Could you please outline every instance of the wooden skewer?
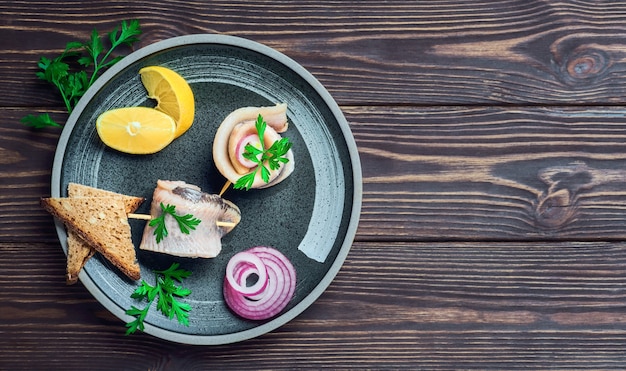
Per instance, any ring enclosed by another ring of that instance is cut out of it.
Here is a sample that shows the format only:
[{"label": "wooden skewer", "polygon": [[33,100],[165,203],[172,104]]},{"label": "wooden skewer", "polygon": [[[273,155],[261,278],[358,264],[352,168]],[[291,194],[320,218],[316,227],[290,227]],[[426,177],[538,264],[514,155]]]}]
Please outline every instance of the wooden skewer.
[{"label": "wooden skewer", "polygon": [[229,187],[232,184],[231,181],[227,180],[226,182],[219,193],[220,198],[223,194]]},{"label": "wooden skewer", "polygon": [[[151,215],[145,214],[140,214],[131,213],[127,214],[127,218],[146,220],[150,220],[152,219]],[[237,223],[224,221],[216,221],[216,225],[219,227],[234,227],[238,224]]]},{"label": "wooden skewer", "polygon": [[143,214],[138,214],[131,213],[127,214],[127,216],[128,218],[146,220],[150,220],[152,219],[151,215]]},{"label": "wooden skewer", "polygon": [[220,221],[216,221],[216,225],[219,227],[234,227],[238,224],[233,222]]}]

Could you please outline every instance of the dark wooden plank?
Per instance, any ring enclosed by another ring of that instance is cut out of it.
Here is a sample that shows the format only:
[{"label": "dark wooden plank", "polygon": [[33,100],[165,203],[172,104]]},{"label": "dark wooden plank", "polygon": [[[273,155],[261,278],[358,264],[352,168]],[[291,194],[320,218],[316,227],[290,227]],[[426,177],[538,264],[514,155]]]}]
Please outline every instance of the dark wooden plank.
[{"label": "dark wooden plank", "polygon": [[[295,321],[274,333],[246,343],[214,348],[180,346],[146,336],[124,338],[122,324],[97,304],[81,286],[64,286],[64,257],[55,240],[49,217],[39,210],[42,219],[31,226],[30,234],[13,235],[16,242],[2,244],[0,268],[4,273],[0,298],[4,315],[1,330],[6,336],[0,342],[1,358],[8,367],[24,363],[23,352],[37,350],[29,359],[33,367],[54,366],[77,370],[96,363],[128,369],[173,369],[182,367],[289,368],[300,366],[344,368],[416,367],[433,368],[482,368],[486,366],[513,369],[520,365],[551,363],[557,369],[585,363],[591,368],[613,367],[624,361],[621,349],[625,336],[623,319],[624,250],[622,245],[572,243],[559,245],[530,244],[356,244],[344,269],[322,299]],[[509,143],[521,139],[507,134],[513,126],[525,128],[521,133],[536,140],[558,140],[577,130],[602,139],[602,132],[620,124],[606,118],[620,116],[617,110],[584,111],[539,109],[508,111],[476,108],[418,110],[345,108],[363,155],[366,184],[364,223],[358,239],[369,239],[372,228],[388,240],[398,231],[374,226],[370,212],[379,201],[374,195],[376,188],[381,193],[398,193],[379,184],[378,176],[397,176],[393,163],[408,156],[408,163],[418,170],[424,165],[409,156],[442,158],[441,164],[456,164],[449,152],[470,140],[485,152],[469,164],[495,164],[502,148],[536,146],[545,149],[545,145]],[[25,177],[6,189],[4,200],[19,224],[30,225],[34,220],[21,216],[15,205],[23,204],[37,211],[36,195],[30,194],[28,202],[12,200],[22,192],[16,187],[23,182],[34,183],[33,190],[46,190],[45,176],[33,170],[46,167],[54,147],[55,132],[32,133],[17,124],[2,133],[29,140],[9,141],[13,161],[3,164],[3,185],[7,184],[14,168]],[[453,192],[463,193],[473,177],[461,174]],[[454,156],[471,159],[474,153],[468,145]],[[593,144],[579,139],[572,146],[583,152]],[[479,144],[493,141],[505,142],[499,149]],[[468,194],[469,204],[483,202],[476,194]],[[404,130],[408,140],[400,140],[395,131]],[[418,222],[412,229],[417,240],[421,229]],[[5,117],[19,116],[20,111],[6,111]],[[121,356],[112,363],[109,359],[112,352]],[[410,190],[420,181],[401,185]],[[42,238],[47,240],[36,244],[25,241]],[[405,201],[395,201],[395,208],[401,208]],[[384,221],[391,218],[383,213],[378,219]],[[434,193],[442,187],[429,185]],[[451,197],[444,189],[440,197]],[[390,187],[403,183],[392,181]]]},{"label": "dark wooden plank", "polygon": [[[612,240],[625,238],[626,208],[626,151],[624,109],[604,107],[563,108],[522,108],[445,107],[435,108],[343,107],[356,139],[362,163],[364,182],[364,202],[357,240],[397,240],[418,241],[443,239],[458,240]],[[0,166],[0,197],[4,212],[0,233],[1,238],[41,238],[43,231],[50,227],[51,219],[38,205],[39,197],[49,195],[50,173],[59,129],[32,131],[17,122],[25,110],[0,110],[2,116],[12,124],[7,128],[0,128],[0,135],[14,139],[3,144]]]},{"label": "dark wooden plank", "polygon": [[[19,122],[20,118],[31,112],[37,114],[42,111],[20,110],[0,108],[3,123],[0,127],[0,136],[3,140],[0,144],[0,207],[2,211],[0,218],[0,241],[20,241],[26,239],[31,241],[47,237],[40,232],[42,227],[50,226],[51,220],[49,216],[41,213],[42,209],[39,205],[39,198],[50,195],[51,172],[55,150],[61,130],[56,128],[34,130],[25,126]],[[50,112],[52,117],[60,121],[65,120],[66,114],[59,110]]]},{"label": "dark wooden plank", "polygon": [[549,367],[553,369],[595,369],[618,368],[625,363],[626,322],[623,317],[626,295],[626,245],[622,243],[567,243],[547,245],[540,243],[356,243],[336,279],[318,301],[292,322],[270,334],[242,343],[212,347],[175,344],[142,334],[125,337],[123,324],[95,302],[81,285],[66,286],[63,279],[63,255],[49,244],[0,243],[0,285],[0,366],[9,369],[21,369],[28,353],[28,368],[99,369],[287,369],[301,368],[364,369],[396,368],[449,369],[516,369]]},{"label": "dark wooden plank", "polygon": [[358,238],[364,240],[404,239],[409,240],[471,239],[504,240],[573,239],[581,240],[622,239],[626,236],[623,226],[626,221],[626,174],[624,170],[626,149],[624,118],[626,111],[599,107],[571,108],[543,108],[509,107],[505,109],[483,107],[374,108],[344,107],[355,136],[363,164],[364,186],[364,202]]},{"label": "dark wooden plank", "polygon": [[115,27],[123,18],[137,18],[143,23],[145,33],[140,46],[175,36],[196,33],[216,33],[240,36],[264,43],[292,57],[319,78],[341,104],[360,105],[403,103],[416,105],[445,104],[623,104],[626,91],[625,56],[626,2],[618,1],[609,3],[510,0],[504,1],[442,1],[340,2],[270,3],[257,1],[215,2],[208,6],[202,2],[161,1],[158,6],[146,8],[141,4],[110,0],[98,2],[0,2],[0,17],[6,21],[0,43],[4,55],[0,60],[0,78],[7,88],[0,100],[1,106],[24,106],[59,105],[61,101],[34,77],[39,55],[56,55],[69,40],[86,39],[94,26],[103,32]]},{"label": "dark wooden plank", "polygon": [[[292,369],[296,368],[367,369],[397,368],[418,369],[621,369],[626,362],[625,279],[626,248],[623,226],[626,221],[624,179],[625,2],[487,1],[296,2],[288,3],[245,1],[203,3],[166,1],[145,5],[110,0],[98,2],[0,2],[0,78],[6,86],[0,98],[0,222],[0,369]],[[319,300],[295,320],[272,333],[243,343],[216,347],[178,345],[143,334],[125,338],[123,324],[97,303],[82,285],[64,285],[65,258],[54,233],[52,218],[38,207],[38,198],[49,193],[50,169],[59,130],[32,131],[17,123],[24,114],[51,111],[60,121],[65,118],[58,96],[34,76],[38,56],[57,54],[67,41],[87,37],[93,27],[106,31],[127,18],[140,18],[145,30],[141,46],[173,36],[204,32],[242,36],[267,44],[297,60],[318,77],[341,104],[355,134],[364,168],[364,206],[356,243],[339,275]]]}]

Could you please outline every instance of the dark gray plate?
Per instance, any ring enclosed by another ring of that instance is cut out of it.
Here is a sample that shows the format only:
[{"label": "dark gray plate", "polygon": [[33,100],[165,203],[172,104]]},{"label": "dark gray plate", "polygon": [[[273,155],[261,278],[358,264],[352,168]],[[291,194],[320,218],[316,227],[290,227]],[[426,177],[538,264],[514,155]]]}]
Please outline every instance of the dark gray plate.
[{"label": "dark gray plate", "polygon": [[[51,192],[53,197],[66,197],[68,182],[75,182],[148,199],[137,212],[147,213],[157,179],[181,180],[198,185],[207,192],[218,193],[225,181],[212,162],[212,141],[218,126],[228,113],[240,107],[272,105],[279,102],[287,102],[290,127],[284,135],[292,139],[296,170],[287,180],[266,190],[240,191],[229,189],[223,196],[239,205],[243,221],[223,239],[223,252],[215,259],[187,259],[137,250],[143,280],[154,284],[153,269],[164,269],[176,262],[193,273],[183,284],[193,291],[187,300],[192,306],[189,328],[164,317],[153,308],[147,318],[145,332],[171,341],[194,344],[220,344],[241,341],[272,331],[297,316],[316,300],[330,284],[344,262],[356,233],[362,198],[361,169],[357,149],[349,127],[338,106],[321,84],[299,64],[273,49],[245,39],[219,35],[193,35],[169,39],[143,48],[129,55],[103,75],[81,100],[69,118],[60,138],[54,161]],[[118,107],[155,104],[148,99],[138,74],[141,67],[159,64],[177,71],[190,83],[196,102],[196,115],[192,128],[158,154],[138,156],[119,153],[103,145],[95,131],[95,119],[104,111]],[[296,293],[289,305],[279,316],[266,321],[247,321],[233,314],[224,303],[222,293],[224,270],[228,259],[235,253],[257,245],[270,245],[282,251],[293,263],[297,272]],[[132,305],[145,306],[129,297],[139,283],[129,281],[98,254],[88,262],[80,276],[82,283],[110,311],[125,322],[133,319],[123,313]],[[145,222],[132,220],[133,240],[138,247]],[[65,231],[62,224],[55,221],[62,248],[67,251]]]}]

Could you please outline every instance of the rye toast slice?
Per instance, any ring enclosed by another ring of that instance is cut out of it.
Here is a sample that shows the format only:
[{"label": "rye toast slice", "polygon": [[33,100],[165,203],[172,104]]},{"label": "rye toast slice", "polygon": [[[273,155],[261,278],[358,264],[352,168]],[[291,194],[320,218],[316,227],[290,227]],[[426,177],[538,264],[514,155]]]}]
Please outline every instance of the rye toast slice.
[{"label": "rye toast slice", "polygon": [[135,248],[132,242],[124,201],[119,198],[85,197],[69,198],[41,198],[42,207],[60,220],[81,239],[87,243],[123,272],[129,279],[140,280],[140,268],[136,258]]},{"label": "rye toast slice", "polygon": [[89,244],[80,238],[77,233],[70,229],[67,229],[67,249],[66,280],[66,284],[70,285],[76,283],[80,272],[88,260],[95,254],[96,250],[92,248]]},{"label": "rye toast slice", "polygon": [[[87,261],[94,255],[95,251],[88,243],[83,240],[72,230],[68,228],[67,249],[68,247],[67,255],[66,282],[68,285],[76,283],[80,272]],[[69,183],[68,188],[68,196],[72,198],[81,197],[121,198],[124,202],[126,213],[134,213],[144,200],[144,198],[126,195],[110,191],[75,183]],[[102,202],[106,202],[105,198]]]}]

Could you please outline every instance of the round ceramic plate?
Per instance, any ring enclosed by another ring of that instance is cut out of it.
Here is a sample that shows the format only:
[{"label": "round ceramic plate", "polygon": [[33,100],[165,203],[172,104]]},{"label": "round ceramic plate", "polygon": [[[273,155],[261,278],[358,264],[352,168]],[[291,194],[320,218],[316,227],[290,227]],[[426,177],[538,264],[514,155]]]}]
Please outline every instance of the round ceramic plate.
[{"label": "round ceramic plate", "polygon": [[[153,271],[167,269],[174,261],[193,273],[182,284],[193,292],[184,300],[192,306],[187,327],[165,317],[153,307],[145,320],[145,332],[171,341],[193,344],[222,344],[246,340],[274,330],[297,316],[315,301],[329,285],[345,260],[356,233],[362,198],[361,169],[357,149],[348,125],[338,106],[322,85],[299,64],[269,47],[241,38],[218,35],[192,35],[169,39],[143,48],[126,57],[100,77],[79,103],[69,118],[60,138],[54,161],[51,193],[53,197],[66,197],[68,183],[73,182],[147,199],[137,213],[148,213],[153,192],[158,179],[179,180],[200,186],[204,192],[218,193],[226,181],[217,170],[212,160],[213,138],[220,123],[234,109],[249,106],[270,106],[283,102],[288,104],[289,129],[284,133],[293,143],[295,169],[291,176],[279,184],[264,190],[239,191],[231,188],[222,196],[238,205],[242,213],[242,222],[222,240],[222,253],[214,259],[192,259],[136,250],[143,280],[153,284],[155,279]],[[146,95],[138,73],[141,67],[159,65],[175,70],[189,82],[195,96],[196,116],[191,129],[163,150],[153,155],[129,155],[107,148],[100,140],[95,129],[96,118],[103,112],[118,107],[156,105]],[[264,321],[245,320],[232,313],[224,303],[222,289],[225,265],[235,253],[259,245],[272,246],[284,253],[292,262],[297,272],[296,292],[288,307],[275,317]],[[80,275],[81,282],[111,312],[126,323],[134,319],[124,313],[133,305],[143,309],[146,303],[130,298],[138,283],[129,280],[97,253],[87,263]],[[134,244],[138,247],[146,221],[130,220]],[[56,225],[61,244],[67,253],[66,233],[63,225],[57,220]],[[126,331],[120,323],[120,332]]]}]

